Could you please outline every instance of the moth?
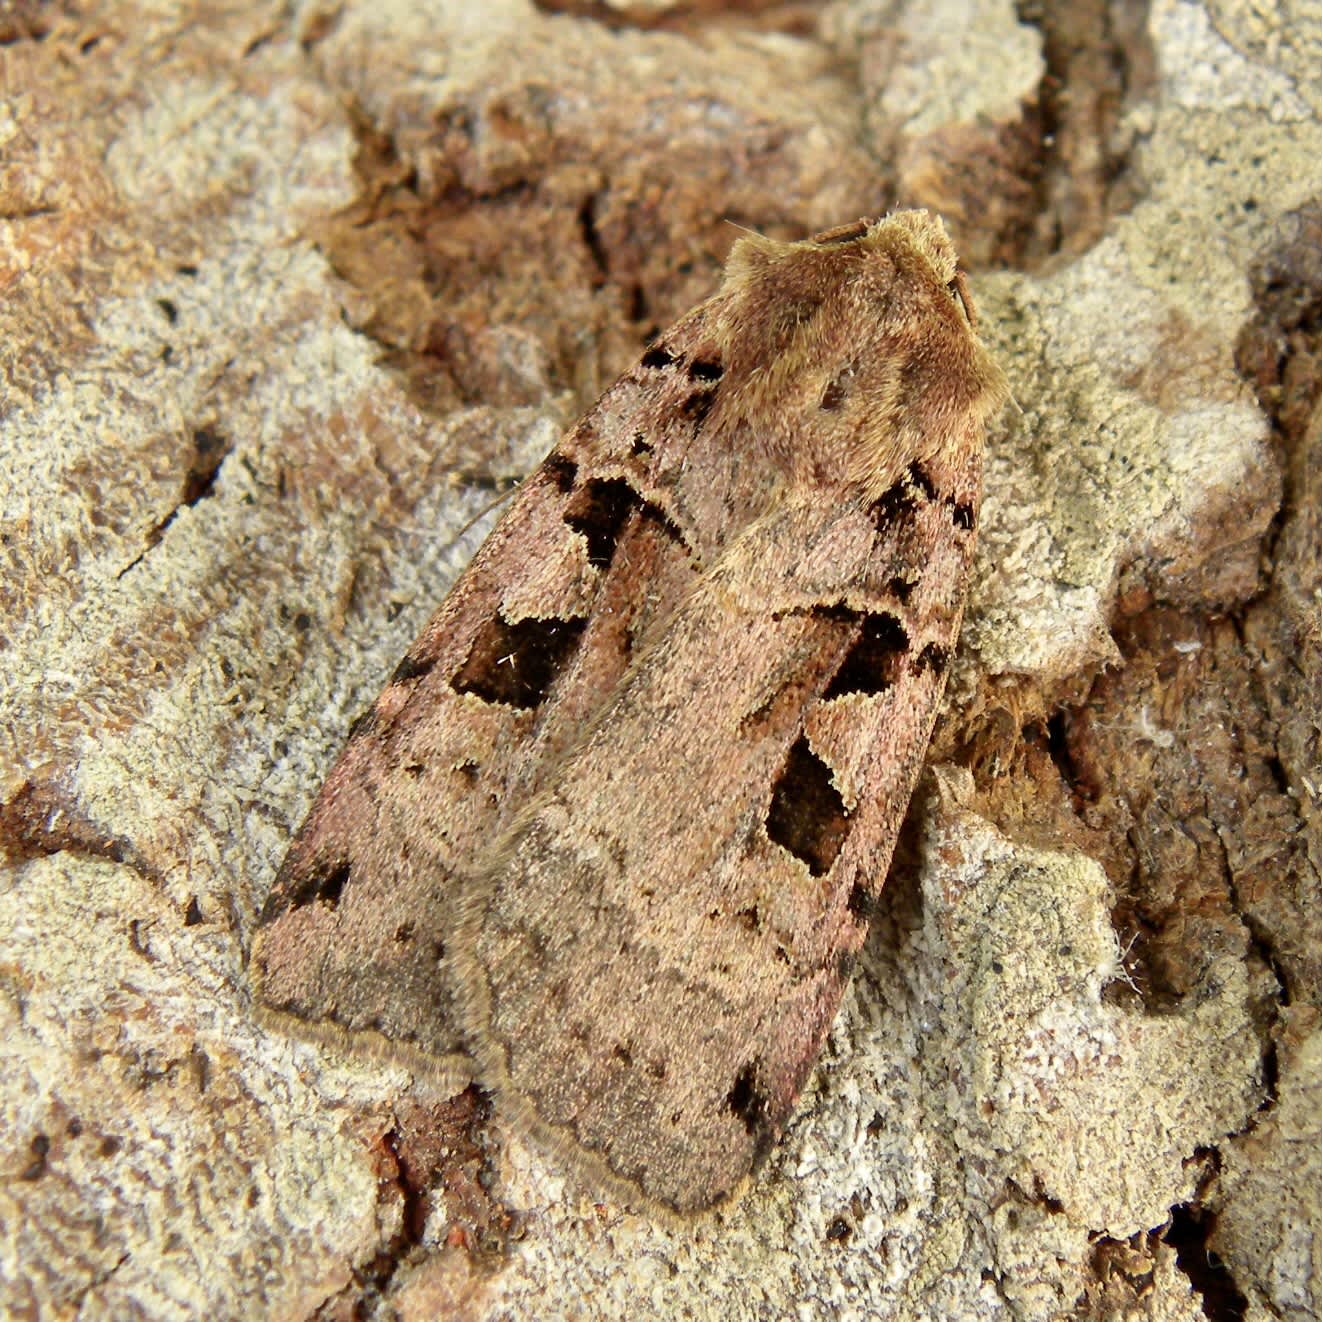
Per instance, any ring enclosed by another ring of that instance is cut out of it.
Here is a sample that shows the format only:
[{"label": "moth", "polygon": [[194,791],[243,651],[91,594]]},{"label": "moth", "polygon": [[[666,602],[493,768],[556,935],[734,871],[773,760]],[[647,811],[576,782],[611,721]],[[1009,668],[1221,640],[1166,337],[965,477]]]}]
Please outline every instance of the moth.
[{"label": "moth", "polygon": [[736,1196],[778,1138],[838,1010],[929,739],[959,628],[979,512],[984,424],[1006,394],[1000,373],[979,341],[968,287],[942,223],[924,211],[902,211],[791,242],[744,236],[734,244],[719,292],[662,334],[577,423],[530,478],[350,736],[280,870],[255,935],[251,964],[259,1003],[293,1030],[384,1052],[452,1084],[478,1078],[517,1121],[606,1190],[634,1205],[695,1214]]}]

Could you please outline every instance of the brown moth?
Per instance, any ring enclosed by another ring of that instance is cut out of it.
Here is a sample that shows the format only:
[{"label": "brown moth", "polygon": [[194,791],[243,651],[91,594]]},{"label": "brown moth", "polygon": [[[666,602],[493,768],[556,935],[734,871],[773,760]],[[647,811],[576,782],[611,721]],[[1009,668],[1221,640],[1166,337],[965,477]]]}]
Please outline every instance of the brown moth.
[{"label": "brown moth", "polygon": [[916,210],[786,243],[750,235],[735,243],[720,291],[665,332],[570,431],[527,483],[348,740],[278,876],[256,935],[251,964],[260,1001],[295,1030],[376,1047],[456,1082],[474,1075],[537,1135],[623,1199],[672,1211],[698,1213],[735,1195],[778,1137],[837,1011],[929,739],[961,617],[980,501],[984,422],[1005,396],[1001,376],[977,340],[967,286],[941,222]]}]

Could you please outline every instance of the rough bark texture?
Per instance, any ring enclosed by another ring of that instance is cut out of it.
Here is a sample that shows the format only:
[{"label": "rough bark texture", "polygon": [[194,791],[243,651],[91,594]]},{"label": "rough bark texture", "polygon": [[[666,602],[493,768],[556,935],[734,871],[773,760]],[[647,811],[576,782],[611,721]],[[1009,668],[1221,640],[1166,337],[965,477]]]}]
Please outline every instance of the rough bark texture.
[{"label": "rough bark texture", "polygon": [[[5,7],[0,220],[0,829],[8,859],[0,889],[0,1287],[5,1311],[50,1316],[614,1316],[648,1310],[702,1316],[1315,1317],[1322,1309],[1322,1019],[1322,621],[1319,617],[1322,442],[1322,25],[1306,12],[1229,0],[1094,4],[548,4],[349,1],[335,5]],[[855,984],[785,1140],[744,1202],[684,1232],[594,1201],[547,1154],[507,1131],[475,1090],[446,1099],[396,1066],[295,1042],[256,1027],[243,966],[256,910],[330,760],[486,528],[467,527],[662,326],[711,289],[738,224],[790,238],[899,203],[940,206],[962,251],[985,263],[973,293],[1018,403],[992,435],[973,597],[926,788],[915,804]]]}]

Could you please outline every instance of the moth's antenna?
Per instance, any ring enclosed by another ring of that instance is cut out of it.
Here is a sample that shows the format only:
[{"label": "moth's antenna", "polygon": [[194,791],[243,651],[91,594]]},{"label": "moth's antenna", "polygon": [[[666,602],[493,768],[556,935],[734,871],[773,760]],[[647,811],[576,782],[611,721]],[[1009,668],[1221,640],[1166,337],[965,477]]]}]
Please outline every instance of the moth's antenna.
[{"label": "moth's antenna", "polygon": [[723,218],[723,223],[753,237],[764,238],[767,236],[758,231],[727,218]]},{"label": "moth's antenna", "polygon": [[[460,541],[484,518],[493,510],[513,496],[527,478],[512,483],[508,489],[497,495],[474,514],[445,544],[443,549],[447,551],[453,548]],[[425,535],[430,530],[417,523],[400,525],[400,530],[410,535]]]},{"label": "moth's antenna", "polygon": [[498,494],[467,521],[448,543],[447,548],[457,544],[472,528],[492,511],[510,499],[520,488],[528,478],[524,478],[514,482],[508,489]]}]

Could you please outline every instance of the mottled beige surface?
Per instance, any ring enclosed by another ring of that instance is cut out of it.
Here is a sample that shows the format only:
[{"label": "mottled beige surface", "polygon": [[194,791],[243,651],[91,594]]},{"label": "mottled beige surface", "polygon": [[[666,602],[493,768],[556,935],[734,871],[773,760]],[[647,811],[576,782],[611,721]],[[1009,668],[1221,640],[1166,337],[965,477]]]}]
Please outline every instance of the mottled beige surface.
[{"label": "mottled beige surface", "polygon": [[[1287,336],[1280,439],[1236,365],[1241,333],[1265,305],[1251,272],[1290,237],[1286,214],[1322,194],[1321,33],[1302,10],[1164,1],[1108,21],[1135,74],[1094,121],[1068,118],[1091,89],[1053,90],[1054,137],[1034,117],[1042,70],[1073,71],[1059,9],[1031,28],[1006,3],[977,6],[963,31],[936,4],[835,4],[822,14],[754,5],[718,24],[679,11],[667,32],[546,14],[515,0],[480,5],[351,2],[337,6],[235,5],[203,15],[109,3],[81,16],[37,8],[6,37],[0,118],[0,827],[14,855],[0,882],[0,1285],[5,1310],[50,1316],[400,1314],[761,1317],[1200,1316],[1195,1284],[1262,1317],[1319,1313],[1316,983],[1307,954],[1318,921],[1317,580],[1288,514],[1304,489],[1288,419],[1315,386],[1316,288]],[[931,778],[854,988],[788,1137],[742,1205],[681,1233],[599,1202],[477,1106],[446,1129],[405,1070],[290,1041],[255,1028],[242,967],[255,911],[330,758],[482,534],[465,527],[627,360],[647,333],[708,291],[737,223],[793,236],[890,205],[947,197],[967,250],[1013,268],[975,275],[975,296],[1018,399],[994,435],[974,600],[942,748],[972,767]],[[1159,819],[1144,811],[1142,778],[1190,736],[1175,709],[1111,705],[1100,678],[1154,609],[1182,612],[1152,671],[1233,655],[1252,683],[1223,712],[1222,777],[1276,775],[1269,821],[1213,787]],[[1032,722],[1068,696],[1067,736],[1087,709],[1106,724],[1105,789],[1061,782]],[[1121,961],[1185,850],[1194,862],[1162,903],[1163,960]],[[1202,1209],[1213,1208],[1229,1275],[1203,1272]],[[1084,207],[1073,184],[1090,152],[1108,164]],[[973,85],[932,75],[989,49]],[[1229,879],[1214,906],[1198,872],[1224,856]],[[1111,926],[1117,891],[1143,922]],[[1269,530],[1284,489],[1287,533]]]}]

